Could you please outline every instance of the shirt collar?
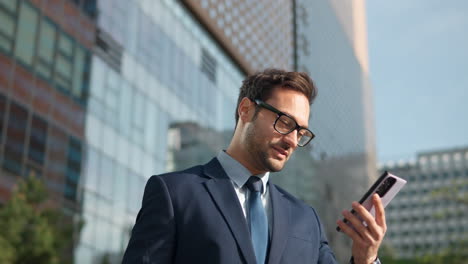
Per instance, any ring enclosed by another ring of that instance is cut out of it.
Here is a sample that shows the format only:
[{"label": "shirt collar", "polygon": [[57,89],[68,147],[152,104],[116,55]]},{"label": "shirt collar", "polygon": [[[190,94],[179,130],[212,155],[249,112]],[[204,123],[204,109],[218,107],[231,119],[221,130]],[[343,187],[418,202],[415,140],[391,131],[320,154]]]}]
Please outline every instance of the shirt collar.
[{"label": "shirt collar", "polygon": [[[251,175],[250,171],[246,168],[239,162],[233,158],[229,155],[223,150],[218,153],[217,158],[219,162],[223,168],[230,179],[235,183],[238,188],[242,188],[248,180]],[[262,180],[263,188],[263,194],[265,193],[267,185],[269,178],[269,172],[262,174],[254,175],[258,177]]]}]

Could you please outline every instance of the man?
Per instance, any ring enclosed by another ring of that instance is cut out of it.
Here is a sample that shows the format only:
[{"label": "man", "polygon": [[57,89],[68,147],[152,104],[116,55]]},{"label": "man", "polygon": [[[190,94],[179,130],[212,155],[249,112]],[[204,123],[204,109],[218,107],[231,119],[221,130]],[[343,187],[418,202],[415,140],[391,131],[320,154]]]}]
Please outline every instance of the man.
[{"label": "man", "polygon": [[[230,146],[206,164],[190,168],[184,171],[152,176],[147,183],[142,203],[123,262],[128,263],[220,263],[224,264],[235,263],[337,263],[325,237],[324,230],[314,209],[268,181],[269,173],[281,170],[296,148],[308,144],[314,135],[308,128],[310,106],[316,94],[316,90],[308,74],[270,69],[247,77],[241,88],[236,111],[236,128]],[[386,231],[385,216],[382,204],[378,197],[373,197],[376,208],[376,219],[358,203],[353,203],[352,207],[368,225],[363,224],[358,218],[347,211],[342,214],[352,223],[353,229],[339,220],[337,224],[353,241],[351,263],[378,263],[377,252]]]}]

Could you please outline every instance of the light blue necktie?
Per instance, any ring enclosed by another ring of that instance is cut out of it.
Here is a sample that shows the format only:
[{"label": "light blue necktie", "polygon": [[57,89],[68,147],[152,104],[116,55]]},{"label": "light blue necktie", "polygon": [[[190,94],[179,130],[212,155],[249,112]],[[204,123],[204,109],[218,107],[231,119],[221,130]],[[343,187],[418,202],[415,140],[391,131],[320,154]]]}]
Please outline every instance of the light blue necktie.
[{"label": "light blue necktie", "polygon": [[250,191],[249,200],[249,221],[250,225],[251,237],[256,257],[257,264],[264,264],[265,262],[268,242],[268,223],[266,214],[262,202],[261,197],[263,186],[263,184],[260,178],[255,176],[251,176],[247,182],[246,185]]}]

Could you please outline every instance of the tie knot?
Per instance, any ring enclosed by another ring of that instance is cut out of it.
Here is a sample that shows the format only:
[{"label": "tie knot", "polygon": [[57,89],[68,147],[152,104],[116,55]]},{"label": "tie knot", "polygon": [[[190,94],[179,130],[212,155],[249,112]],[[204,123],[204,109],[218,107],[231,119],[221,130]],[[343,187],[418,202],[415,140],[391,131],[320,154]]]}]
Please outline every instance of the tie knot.
[{"label": "tie knot", "polygon": [[258,192],[263,193],[263,185],[262,181],[259,177],[255,176],[251,176],[248,180],[246,184],[247,188],[252,192]]}]

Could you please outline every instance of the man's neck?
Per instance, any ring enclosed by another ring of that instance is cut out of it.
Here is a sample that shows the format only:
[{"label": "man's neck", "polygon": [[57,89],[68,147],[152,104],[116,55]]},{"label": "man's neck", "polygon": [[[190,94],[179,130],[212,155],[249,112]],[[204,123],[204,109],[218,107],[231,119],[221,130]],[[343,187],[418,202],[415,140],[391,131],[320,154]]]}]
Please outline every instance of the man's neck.
[{"label": "man's neck", "polygon": [[241,149],[234,147],[232,143],[226,151],[227,154],[240,163],[247,169],[249,170],[252,175],[258,175],[266,173],[266,171],[263,171],[256,169],[248,162],[249,158],[249,154],[244,151]]}]

